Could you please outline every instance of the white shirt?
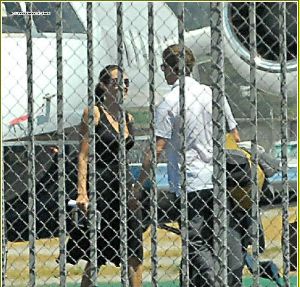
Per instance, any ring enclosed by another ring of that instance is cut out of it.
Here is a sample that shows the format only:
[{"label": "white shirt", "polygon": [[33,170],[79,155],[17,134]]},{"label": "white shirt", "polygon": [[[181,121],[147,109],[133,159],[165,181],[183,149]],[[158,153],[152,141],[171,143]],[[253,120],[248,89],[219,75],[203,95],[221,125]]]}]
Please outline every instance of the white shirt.
[{"label": "white shirt", "polygon": [[[185,82],[186,128],[186,163],[187,185],[187,192],[205,189],[212,188],[212,177],[213,167],[212,162],[213,154],[212,131],[212,90],[208,86],[200,84],[191,77],[186,77]],[[168,178],[171,192],[175,192],[179,197],[180,193],[180,156],[181,154],[180,135],[179,94],[179,80],[177,80],[173,86],[171,91],[164,96],[164,100],[156,107],[156,136],[168,139],[166,154],[168,162]],[[230,129],[236,128],[236,124],[227,101],[225,99],[225,111]]]}]

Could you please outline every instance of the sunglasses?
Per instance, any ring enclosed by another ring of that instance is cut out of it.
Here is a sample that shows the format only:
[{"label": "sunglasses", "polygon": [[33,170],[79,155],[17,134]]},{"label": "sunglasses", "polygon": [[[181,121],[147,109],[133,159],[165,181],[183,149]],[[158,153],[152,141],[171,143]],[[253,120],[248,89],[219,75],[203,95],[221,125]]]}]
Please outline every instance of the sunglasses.
[{"label": "sunglasses", "polygon": [[[118,85],[118,78],[113,78],[107,83],[114,85]],[[124,84],[128,89],[129,85],[129,79],[124,79],[123,82]]]},{"label": "sunglasses", "polygon": [[165,71],[166,67],[166,65],[165,64],[161,64],[161,66],[160,67],[163,72]]}]

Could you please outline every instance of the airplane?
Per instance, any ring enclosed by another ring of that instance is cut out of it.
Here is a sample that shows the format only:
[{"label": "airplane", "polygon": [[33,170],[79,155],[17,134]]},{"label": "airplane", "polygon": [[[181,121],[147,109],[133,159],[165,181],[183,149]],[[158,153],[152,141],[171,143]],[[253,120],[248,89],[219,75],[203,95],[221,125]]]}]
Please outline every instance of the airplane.
[{"label": "airplane", "polygon": [[[26,135],[27,120],[26,115],[27,100],[26,87],[26,45],[24,16],[13,15],[14,12],[25,12],[25,2],[6,2],[1,4],[5,13],[2,21],[3,27],[2,34],[3,38],[2,49],[3,101],[2,106],[3,140],[20,139]],[[33,17],[33,86],[35,129],[35,135],[56,131],[56,64],[55,3],[43,2],[32,2],[32,11],[49,11],[50,15]],[[63,6],[64,23],[63,50],[64,111],[66,120],[66,128],[74,126],[80,122],[82,110],[87,104],[86,12],[85,3],[65,2]],[[131,97],[127,101],[127,106],[148,106],[148,72],[147,3],[137,3],[123,2],[124,16],[124,65],[131,81]],[[278,3],[258,3],[257,13],[258,55],[256,59],[257,71],[257,85],[258,89],[277,96],[280,92],[279,70],[280,70],[279,58],[278,28],[273,20],[278,16]],[[249,81],[249,31],[245,27],[247,23],[248,7],[245,3],[224,3],[223,16],[225,59],[226,71],[238,87],[244,85]],[[186,22],[185,44],[193,50],[198,64],[194,71],[194,76],[204,82],[207,77],[203,72],[205,65],[210,65],[211,42],[209,3],[186,3]],[[116,9],[114,1],[105,3],[93,3],[94,27],[94,80],[98,79],[98,73],[105,65],[117,62],[116,31]],[[178,2],[154,3],[155,29],[156,95],[158,102],[168,88],[159,67],[162,51],[168,44],[177,42],[178,34],[176,11]],[[287,81],[288,95],[295,98],[297,91],[297,24],[296,3],[287,3],[287,60]]]},{"label": "airplane", "polygon": [[[2,2],[2,137],[4,145],[4,198],[10,211],[14,210],[14,219],[10,222],[22,221],[18,215],[18,202],[26,202],[27,186],[27,162],[26,143],[28,133],[27,126],[26,43],[24,13],[26,9],[24,2]],[[33,38],[33,66],[34,132],[36,140],[37,183],[51,173],[53,158],[50,147],[56,143],[56,55],[55,14],[55,2],[32,2],[32,12],[44,11],[47,15],[33,16],[32,34]],[[83,108],[87,106],[87,68],[86,3],[78,2],[62,2],[64,27],[63,42],[63,85],[65,128],[68,147],[67,156],[71,156],[70,166],[74,166],[75,157],[78,147],[78,126],[81,119]],[[130,97],[126,101],[127,107],[142,107],[148,105],[148,65],[149,61],[148,50],[148,14],[146,2],[123,2],[124,53],[124,66],[131,82],[130,89]],[[223,4],[223,16],[225,67],[226,78],[239,88],[249,85],[250,58],[249,47],[249,25],[247,21],[249,12],[249,3],[229,2]],[[257,67],[257,89],[276,97],[280,96],[280,74],[278,28],[274,23],[274,19],[278,18],[278,3],[257,3],[257,30],[259,42],[257,48],[258,54],[255,60]],[[194,77],[204,83],[210,84],[208,73],[211,63],[210,2],[185,3],[185,44],[193,50],[197,63],[193,73]],[[96,84],[99,71],[108,64],[117,63],[116,2],[93,2],[93,23],[94,79]],[[177,14],[178,2],[154,2],[155,70],[155,80],[156,102],[161,101],[163,94],[169,90],[160,67],[162,51],[170,44],[178,42],[178,21]],[[287,88],[289,97],[297,97],[297,2],[288,2],[287,7]],[[20,240],[21,236],[15,233],[9,240]],[[54,201],[50,195],[47,200]],[[45,187],[40,187],[45,193]]]}]

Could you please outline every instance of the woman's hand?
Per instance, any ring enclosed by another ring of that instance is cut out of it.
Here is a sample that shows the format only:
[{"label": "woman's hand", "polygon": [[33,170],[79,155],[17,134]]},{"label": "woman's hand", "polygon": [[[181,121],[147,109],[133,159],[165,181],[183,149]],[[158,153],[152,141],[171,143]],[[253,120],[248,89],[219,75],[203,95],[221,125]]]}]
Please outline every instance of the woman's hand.
[{"label": "woman's hand", "polygon": [[136,210],[141,207],[140,198],[141,197],[140,184],[138,183],[136,183],[132,185],[132,187],[129,198],[128,199],[128,208],[131,210]]},{"label": "woman's hand", "polygon": [[85,213],[87,213],[89,201],[88,196],[85,194],[79,194],[76,200],[76,201],[78,208],[79,208]]}]

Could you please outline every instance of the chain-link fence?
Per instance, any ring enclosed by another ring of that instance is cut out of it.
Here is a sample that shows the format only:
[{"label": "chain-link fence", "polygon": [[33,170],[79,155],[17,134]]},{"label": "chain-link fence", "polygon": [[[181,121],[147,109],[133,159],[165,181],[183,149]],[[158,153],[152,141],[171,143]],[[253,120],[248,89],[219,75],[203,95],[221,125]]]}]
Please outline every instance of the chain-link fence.
[{"label": "chain-link fence", "polygon": [[[176,2],[95,2],[91,3],[73,2],[56,3],[44,2],[2,2],[2,125],[3,129],[2,218],[2,286],[80,286],[82,275],[85,286],[139,286],[139,272],[133,271],[143,254],[143,286],[291,286],[296,286],[297,246],[297,2],[228,2],[224,3]],[[178,62],[172,62],[170,54],[163,54],[166,48],[177,43]],[[192,50],[195,60],[192,77],[188,77],[191,57],[188,48]],[[81,212],[87,202],[87,193],[89,197],[88,213]],[[85,273],[85,260],[89,260],[90,272]],[[123,69],[112,66],[99,75],[107,65],[117,65]],[[141,172],[142,162],[148,174]],[[139,183],[148,177],[141,189]],[[162,205],[166,197],[170,204]]]}]

